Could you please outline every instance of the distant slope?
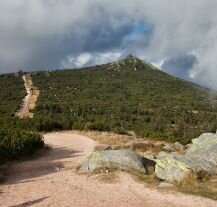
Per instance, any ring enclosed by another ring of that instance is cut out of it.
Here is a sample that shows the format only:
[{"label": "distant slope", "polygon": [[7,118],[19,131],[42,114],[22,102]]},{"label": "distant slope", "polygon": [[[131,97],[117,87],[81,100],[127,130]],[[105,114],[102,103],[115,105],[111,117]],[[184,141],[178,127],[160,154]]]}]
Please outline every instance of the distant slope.
[{"label": "distant slope", "polygon": [[[123,132],[134,130],[138,135],[155,137],[163,139],[175,140],[180,139],[184,142],[199,135],[202,131],[214,131],[217,127],[217,110],[216,93],[196,85],[171,76],[157,69],[150,64],[131,56],[123,60],[109,64],[82,69],[72,70],[65,70],[49,72],[38,72],[33,75],[33,81],[41,92],[35,111],[36,117],[45,119],[49,128],[72,128],[76,129],[109,130]],[[212,101],[210,98],[212,92]]]},{"label": "distant slope", "polygon": [[25,90],[24,83],[21,77],[20,77],[13,74],[9,75],[0,75],[0,119],[8,118],[14,115],[15,112],[17,108],[21,102],[26,93]]}]

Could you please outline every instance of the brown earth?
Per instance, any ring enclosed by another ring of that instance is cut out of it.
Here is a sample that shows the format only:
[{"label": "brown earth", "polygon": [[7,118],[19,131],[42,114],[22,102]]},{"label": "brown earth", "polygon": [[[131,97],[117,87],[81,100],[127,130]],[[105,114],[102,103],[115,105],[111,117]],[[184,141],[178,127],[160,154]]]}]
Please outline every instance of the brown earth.
[{"label": "brown earth", "polygon": [[6,182],[0,186],[0,207],[44,206],[63,207],[75,207],[79,206],[84,207],[105,207],[110,206],[125,207],[132,206],[139,207],[143,206],[148,207],[154,207],[158,206],[163,207],[217,207],[217,202],[212,200],[195,196],[187,195],[173,191],[163,190],[156,187],[151,187],[142,183],[136,182],[128,173],[118,173],[118,179],[116,182],[106,183],[98,179],[96,175],[91,176],[76,174],[76,167],[80,165],[85,158],[92,152],[97,143],[94,141],[84,136],[74,134],[71,132],[63,132],[61,133],[50,133],[44,135],[45,142],[52,148],[33,160],[26,161],[12,165],[9,171]]},{"label": "brown earth", "polygon": [[39,91],[33,84],[32,79],[30,74],[25,74],[21,77],[23,78],[26,91],[27,94],[24,99],[23,99],[21,104],[18,110],[14,115],[20,118],[32,118],[33,116],[32,110],[35,108],[36,102],[40,92]]}]

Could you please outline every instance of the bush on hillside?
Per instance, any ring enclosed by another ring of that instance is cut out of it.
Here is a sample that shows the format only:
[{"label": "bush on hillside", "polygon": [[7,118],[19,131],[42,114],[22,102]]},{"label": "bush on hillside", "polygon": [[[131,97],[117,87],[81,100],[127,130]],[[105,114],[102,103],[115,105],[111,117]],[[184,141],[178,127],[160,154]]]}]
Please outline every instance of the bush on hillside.
[{"label": "bush on hillside", "polygon": [[32,154],[38,149],[42,148],[44,144],[43,137],[37,133],[33,133],[22,130],[16,129],[9,129],[3,128],[1,129],[0,130],[0,165],[4,162],[17,159],[24,156],[28,156]]}]

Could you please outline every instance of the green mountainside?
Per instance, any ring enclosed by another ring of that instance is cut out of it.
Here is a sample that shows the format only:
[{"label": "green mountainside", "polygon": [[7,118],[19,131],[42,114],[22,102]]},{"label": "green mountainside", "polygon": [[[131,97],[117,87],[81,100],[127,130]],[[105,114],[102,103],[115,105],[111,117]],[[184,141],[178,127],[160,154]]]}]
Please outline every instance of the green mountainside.
[{"label": "green mountainside", "polygon": [[[12,160],[17,159],[24,156],[29,156],[35,152],[39,148],[43,147],[43,140],[42,136],[34,132],[30,126],[33,125],[33,120],[21,120],[14,118],[14,114],[20,105],[23,98],[26,94],[24,83],[21,77],[17,75],[12,74],[8,75],[0,75],[0,165],[5,162]],[[26,125],[26,123],[30,123],[31,121],[31,125]]]},{"label": "green mountainside", "polygon": [[22,100],[26,93],[22,78],[16,75],[12,74],[8,75],[0,75],[0,119],[7,118],[13,116],[13,115],[17,108],[20,104]]},{"label": "green mountainside", "polygon": [[40,90],[40,94],[34,112],[34,118],[20,120],[13,117],[13,115],[25,94],[25,90],[22,77],[14,75],[0,75],[0,123],[2,128],[35,131],[70,130],[70,129],[89,130],[112,131],[120,133],[128,133],[133,130],[137,135],[144,137],[149,137],[172,141],[178,141],[186,143],[203,132],[216,131],[217,127],[217,93],[192,83],[184,81],[169,75],[159,70],[150,64],[132,56],[130,56],[125,59],[108,64],[80,69],[37,72],[32,73],[33,82]]},{"label": "green mountainside", "polygon": [[145,137],[151,137],[174,141],[178,140],[184,143],[197,136],[202,132],[213,131],[217,130],[217,94],[212,91],[169,75],[157,69],[148,63],[132,56],[130,56],[125,59],[113,63],[81,69],[65,70],[60,70],[49,72],[37,72],[32,74],[34,84],[40,89],[40,94],[35,111],[35,120],[38,130],[67,129],[79,129],[109,131],[113,131],[121,133],[128,133],[128,131],[133,131],[138,135]]}]

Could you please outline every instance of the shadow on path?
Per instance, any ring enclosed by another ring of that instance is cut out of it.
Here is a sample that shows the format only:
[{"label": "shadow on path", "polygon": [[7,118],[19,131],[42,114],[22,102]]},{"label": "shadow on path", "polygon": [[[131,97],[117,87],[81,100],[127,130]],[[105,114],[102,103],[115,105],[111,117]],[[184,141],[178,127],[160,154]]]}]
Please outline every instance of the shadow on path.
[{"label": "shadow on path", "polygon": [[15,184],[29,182],[34,181],[34,178],[53,173],[59,171],[64,168],[67,163],[71,164],[71,158],[75,157],[84,156],[83,151],[76,149],[71,149],[73,150],[63,147],[55,147],[48,150],[44,153],[35,159],[33,160],[24,161],[20,163],[14,164],[11,165],[9,169],[6,177],[6,181],[2,184],[5,185]]},{"label": "shadow on path", "polygon": [[10,207],[28,207],[34,205],[34,204],[39,203],[43,201],[48,198],[50,197],[44,197],[42,198],[27,202],[17,205],[9,206]]}]

